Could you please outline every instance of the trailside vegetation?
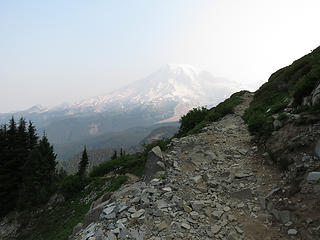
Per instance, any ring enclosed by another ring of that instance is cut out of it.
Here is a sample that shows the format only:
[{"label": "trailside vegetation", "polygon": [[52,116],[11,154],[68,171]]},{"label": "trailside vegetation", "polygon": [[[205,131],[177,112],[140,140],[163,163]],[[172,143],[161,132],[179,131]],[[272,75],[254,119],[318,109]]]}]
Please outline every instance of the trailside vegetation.
[{"label": "trailside vegetation", "polygon": [[194,108],[185,115],[181,117],[180,121],[180,125],[179,132],[174,136],[179,138],[185,136],[199,132],[202,128],[211,122],[217,121],[219,120],[228,114],[232,114],[234,111],[234,107],[240,104],[244,100],[240,97],[247,91],[241,91],[236,93],[235,93],[223,102],[222,102],[215,107],[211,108],[212,109],[207,109],[203,107]]},{"label": "trailside vegetation", "polygon": [[304,98],[310,95],[313,89],[319,84],[320,78],[320,46],[310,53],[295,61],[290,65],[279,70],[272,74],[267,82],[260,87],[256,92],[250,106],[246,111],[243,117],[247,123],[250,132],[255,135],[266,139],[271,135],[273,128],[272,124],[273,120],[272,115],[282,112],[286,108],[290,101],[292,101],[292,106],[297,108],[302,108],[301,106]]},{"label": "trailside vegetation", "polygon": [[144,150],[142,152],[134,154],[126,154],[121,151],[120,156],[116,157],[116,153],[110,160],[93,167],[88,176],[92,178],[97,177],[101,177],[109,173],[120,174],[131,173],[141,177],[143,175],[146,161],[148,154],[153,147],[158,146],[164,151],[168,147],[166,146],[170,143],[170,139],[162,139],[153,142],[144,146]]}]

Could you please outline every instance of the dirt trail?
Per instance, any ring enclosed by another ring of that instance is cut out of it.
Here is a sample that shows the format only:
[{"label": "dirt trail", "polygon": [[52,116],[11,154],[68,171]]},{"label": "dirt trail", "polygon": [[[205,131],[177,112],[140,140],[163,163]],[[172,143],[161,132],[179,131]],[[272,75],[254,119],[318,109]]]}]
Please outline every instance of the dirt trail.
[{"label": "dirt trail", "polygon": [[[149,239],[153,240],[172,239],[210,239],[233,240],[243,239],[247,240],[274,239],[300,239],[298,234],[292,230],[293,235],[288,235],[288,228],[274,220],[276,216],[287,223],[286,212],[278,212],[272,208],[273,214],[263,208],[267,205],[262,201],[268,201],[264,197],[275,188],[280,180],[278,171],[262,164],[264,159],[257,151],[257,147],[252,144],[252,139],[241,116],[249,105],[253,97],[252,93],[246,93],[243,97],[245,101],[235,108],[235,114],[228,115],[219,121],[205,127],[201,133],[194,135],[172,140],[169,150],[163,154],[163,161],[162,165],[166,165],[166,179],[156,179],[147,184],[141,181],[126,185],[114,194],[111,199],[102,204],[101,210],[95,208],[88,213],[87,219],[102,211],[98,221],[92,223],[78,233],[73,239],[85,240],[90,239]],[[269,203],[267,208],[272,207]]]}]

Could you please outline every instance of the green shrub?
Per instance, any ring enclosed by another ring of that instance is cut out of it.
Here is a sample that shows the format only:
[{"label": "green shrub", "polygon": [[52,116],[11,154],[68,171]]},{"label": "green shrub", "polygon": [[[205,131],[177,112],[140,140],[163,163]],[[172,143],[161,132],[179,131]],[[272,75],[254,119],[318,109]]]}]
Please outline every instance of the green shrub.
[{"label": "green shrub", "polygon": [[265,118],[264,114],[259,111],[256,111],[251,113],[249,118],[248,121],[248,127],[250,132],[256,132],[256,133],[260,132],[263,127],[263,126],[265,123]]},{"label": "green shrub", "polygon": [[312,91],[316,86],[319,80],[320,76],[320,70],[315,70],[311,72],[300,78],[292,90],[294,99],[296,104],[301,104],[304,97],[305,97],[311,94]]},{"label": "green shrub", "polygon": [[143,152],[146,156],[152,148],[156,146],[159,146],[162,151],[165,151],[167,149],[168,145],[171,141],[171,139],[167,138],[163,138],[165,139],[161,139],[151,142],[153,143],[148,144],[144,144],[144,150]]},{"label": "green shrub", "polygon": [[194,108],[187,113],[186,115],[182,116],[180,120],[179,119],[180,125],[179,134],[182,135],[193,129],[195,126],[205,119],[206,116],[208,111],[209,110],[204,107],[200,108]]},{"label": "green shrub", "polygon": [[115,159],[107,161],[102,163],[97,166],[94,166],[90,173],[89,174],[90,177],[94,177],[103,176],[113,171],[114,172],[119,174],[123,174],[128,172],[136,174],[143,165],[143,160],[139,159],[137,156],[131,155],[124,155]]},{"label": "green shrub", "polygon": [[244,116],[245,121],[247,122],[249,131],[253,134],[260,136],[269,137],[273,129],[272,118],[273,117],[268,117],[260,110],[253,110],[247,109],[246,113]]},{"label": "green shrub", "polygon": [[88,180],[81,177],[77,175],[69,175],[62,180],[60,187],[60,191],[64,196],[67,199],[69,199],[73,197],[83,190],[83,189],[87,183],[88,185]]},{"label": "green shrub", "polygon": [[126,183],[128,179],[128,177],[124,175],[121,175],[111,180],[111,183],[107,190],[109,192],[113,192],[119,189],[122,185]]},{"label": "green shrub", "polygon": [[280,121],[284,120],[288,118],[288,115],[285,113],[281,113],[278,117],[279,122]]},{"label": "green shrub", "polygon": [[210,122],[218,121],[219,120],[228,114],[234,113],[234,107],[241,103],[244,100],[240,97],[247,91],[239,91],[241,92],[234,93],[231,97],[227,99],[223,102],[214,107],[209,110],[203,107],[201,108],[195,108],[191,110],[185,115],[181,117],[180,122],[180,128],[178,133],[174,137],[178,138],[184,136],[197,133],[206,125]]},{"label": "green shrub", "polygon": [[288,104],[284,101],[280,101],[280,102],[273,104],[270,109],[271,109],[270,112],[270,113],[274,114],[279,112],[283,110],[287,105]]}]

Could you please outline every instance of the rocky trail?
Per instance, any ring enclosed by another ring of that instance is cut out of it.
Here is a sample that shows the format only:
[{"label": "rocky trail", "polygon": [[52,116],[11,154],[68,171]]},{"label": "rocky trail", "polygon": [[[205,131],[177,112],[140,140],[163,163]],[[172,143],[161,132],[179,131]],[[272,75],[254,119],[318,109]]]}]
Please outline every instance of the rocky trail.
[{"label": "rocky trail", "polygon": [[153,178],[149,183],[139,180],[124,186],[118,191],[112,194],[106,194],[95,202],[86,216],[83,223],[77,225],[70,239],[86,240],[147,239],[155,240],[166,239],[219,239],[223,240],[252,239],[301,239],[299,233],[295,227],[289,211],[276,209],[269,197],[275,192],[280,181],[280,175],[276,169],[263,164],[264,157],[252,143],[252,139],[241,116],[254,96],[250,93],[246,93],[243,97],[245,101],[235,108],[235,114],[225,116],[223,119],[204,128],[201,133],[178,139],[173,139],[167,152],[162,153],[159,148],[153,149],[151,153],[165,171],[160,178]]}]

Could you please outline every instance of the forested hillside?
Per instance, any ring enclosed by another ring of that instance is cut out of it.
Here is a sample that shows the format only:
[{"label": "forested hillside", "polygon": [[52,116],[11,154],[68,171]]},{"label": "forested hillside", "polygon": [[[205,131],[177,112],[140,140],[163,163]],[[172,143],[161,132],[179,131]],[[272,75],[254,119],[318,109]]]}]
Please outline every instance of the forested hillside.
[{"label": "forested hillside", "polygon": [[45,134],[40,139],[36,134],[36,129],[30,121],[27,127],[27,123],[22,117],[17,125],[13,117],[8,124],[1,126],[0,131],[0,203],[1,207],[0,214],[3,215],[15,208],[23,209],[35,206],[48,200],[49,196],[55,190],[54,181],[57,176],[55,171],[56,164],[55,160],[56,156]]}]

